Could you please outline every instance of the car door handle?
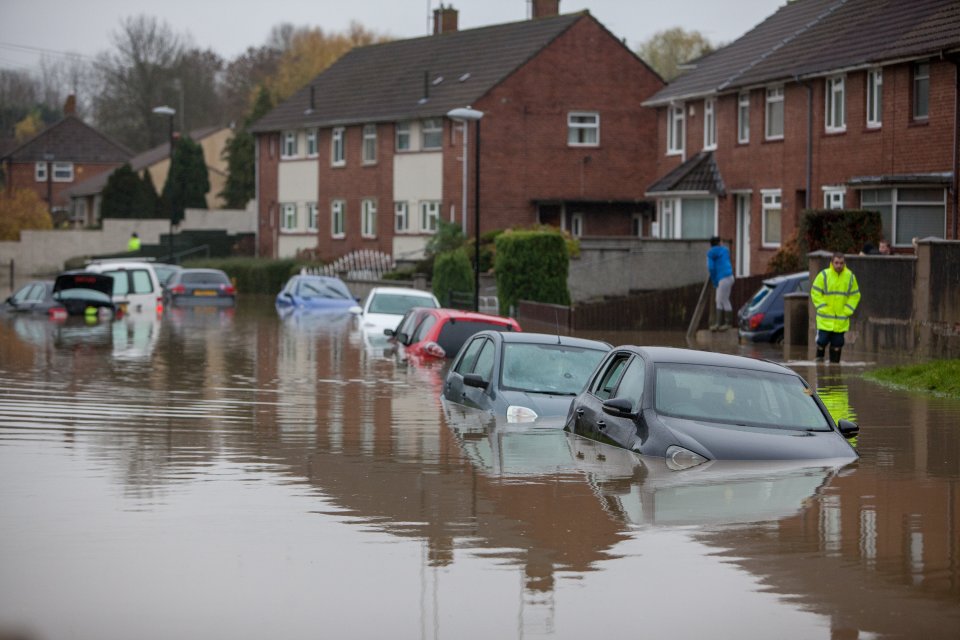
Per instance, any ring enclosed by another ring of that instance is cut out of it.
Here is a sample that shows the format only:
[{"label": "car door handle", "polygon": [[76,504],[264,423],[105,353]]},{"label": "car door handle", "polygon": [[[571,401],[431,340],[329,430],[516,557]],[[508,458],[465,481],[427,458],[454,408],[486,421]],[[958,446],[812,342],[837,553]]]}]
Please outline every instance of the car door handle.
[{"label": "car door handle", "polygon": [[578,417],[582,417],[584,415],[585,411],[582,407],[576,409],[576,414],[577,412]]},{"label": "car door handle", "polygon": [[605,429],[607,425],[606,425],[605,421],[601,420],[598,420],[596,424],[598,429],[603,430]]}]

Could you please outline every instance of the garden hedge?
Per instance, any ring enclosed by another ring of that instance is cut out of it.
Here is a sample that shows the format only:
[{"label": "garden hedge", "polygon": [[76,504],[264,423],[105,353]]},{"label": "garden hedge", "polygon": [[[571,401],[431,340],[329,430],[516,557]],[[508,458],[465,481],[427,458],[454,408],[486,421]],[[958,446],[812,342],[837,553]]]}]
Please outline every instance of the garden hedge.
[{"label": "garden hedge", "polygon": [[538,230],[534,231],[508,231],[497,236],[495,246],[495,270],[500,309],[506,315],[520,300],[569,305],[570,296],[567,284],[569,263],[568,248],[564,237],[559,231]]},{"label": "garden hedge", "polygon": [[451,292],[467,295],[472,299],[474,292],[474,278],[472,265],[465,249],[460,249],[440,253],[435,257],[433,269],[432,291],[444,308],[454,306],[451,299]]}]

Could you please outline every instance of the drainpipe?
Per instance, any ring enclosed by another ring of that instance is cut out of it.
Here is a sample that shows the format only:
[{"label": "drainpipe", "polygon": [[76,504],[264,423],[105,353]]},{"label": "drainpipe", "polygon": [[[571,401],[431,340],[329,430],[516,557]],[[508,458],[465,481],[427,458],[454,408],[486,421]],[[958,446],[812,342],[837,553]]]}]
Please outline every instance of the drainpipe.
[{"label": "drainpipe", "polygon": [[952,212],[953,216],[952,235],[954,240],[960,239],[958,235],[958,215],[960,195],[958,192],[958,185],[960,185],[960,154],[960,117],[960,56],[953,56],[951,59],[955,66],[955,94],[953,152],[952,183],[951,187],[952,191]]},{"label": "drainpipe", "polygon": [[[811,207],[812,197],[811,191],[812,187],[813,123],[813,88],[811,83],[807,81],[801,81],[799,76],[795,76],[795,81],[804,86],[807,90],[807,134],[806,165],[805,188],[805,201],[804,206],[807,210]],[[798,229],[800,220],[798,215],[797,221]]]}]

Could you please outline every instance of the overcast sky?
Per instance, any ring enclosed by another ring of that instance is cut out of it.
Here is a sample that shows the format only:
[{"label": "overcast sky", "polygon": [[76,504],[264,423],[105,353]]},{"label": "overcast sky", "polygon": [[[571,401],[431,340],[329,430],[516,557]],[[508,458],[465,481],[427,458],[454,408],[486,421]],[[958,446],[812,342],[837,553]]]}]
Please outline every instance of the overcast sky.
[{"label": "overcast sky", "polygon": [[[298,26],[318,26],[327,31],[344,31],[353,19],[368,29],[403,39],[427,34],[429,10],[438,6],[439,0],[152,0],[0,0],[0,69],[34,69],[44,53],[55,60],[57,52],[71,52],[91,57],[112,47],[111,33],[117,31],[121,18],[143,14],[155,16],[169,24],[176,34],[189,34],[197,47],[213,49],[227,60],[232,59],[250,47],[264,45],[272,27],[285,22]],[[676,26],[702,32],[714,43],[730,42],[774,12],[787,0],[560,0],[560,11],[565,14],[586,9],[632,48],[656,32]],[[459,9],[459,28],[463,29],[527,19],[529,0],[447,0],[443,3]]]}]

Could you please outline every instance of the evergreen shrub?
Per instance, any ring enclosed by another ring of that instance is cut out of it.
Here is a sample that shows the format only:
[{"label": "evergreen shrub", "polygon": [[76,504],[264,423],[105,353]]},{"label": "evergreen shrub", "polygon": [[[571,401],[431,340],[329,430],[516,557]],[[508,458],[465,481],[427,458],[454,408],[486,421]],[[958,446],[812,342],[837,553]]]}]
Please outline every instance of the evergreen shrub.
[{"label": "evergreen shrub", "polygon": [[497,236],[495,246],[495,269],[500,309],[505,315],[520,299],[546,303],[569,305],[570,297],[567,285],[569,262],[568,248],[563,235],[557,230],[536,230],[532,231],[508,231]]},{"label": "evergreen shrub", "polygon": [[474,291],[474,277],[472,265],[465,249],[461,248],[456,250],[438,254],[435,258],[433,268],[432,291],[444,307],[454,306],[451,300],[451,293],[469,294],[472,298]]}]

